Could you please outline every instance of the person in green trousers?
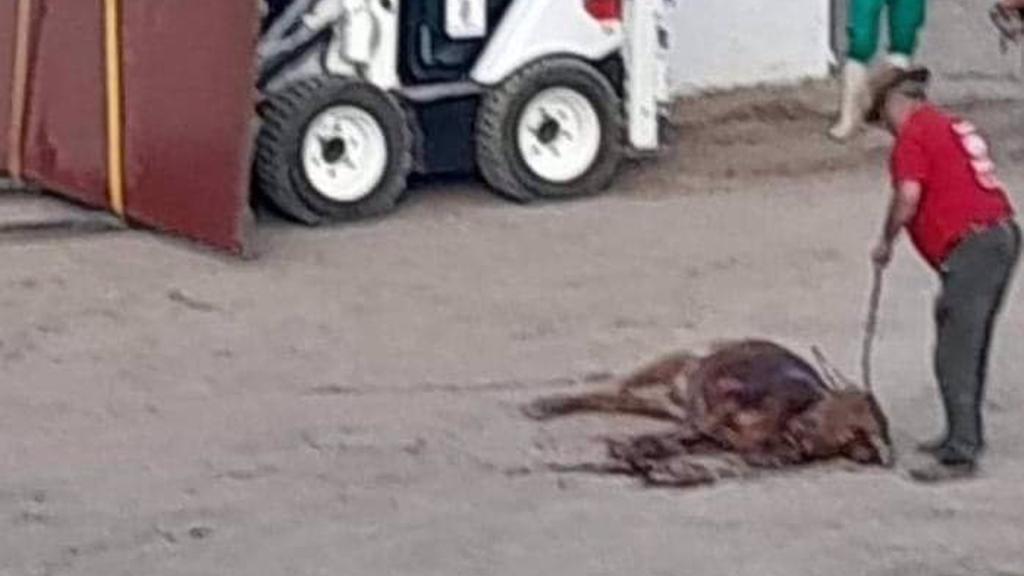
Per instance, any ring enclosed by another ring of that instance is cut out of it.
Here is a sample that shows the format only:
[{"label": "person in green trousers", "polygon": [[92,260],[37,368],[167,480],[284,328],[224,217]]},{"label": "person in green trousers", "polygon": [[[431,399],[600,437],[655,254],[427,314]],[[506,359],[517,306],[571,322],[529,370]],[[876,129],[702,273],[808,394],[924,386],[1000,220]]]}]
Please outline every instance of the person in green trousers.
[{"label": "person in green trousers", "polygon": [[861,127],[866,109],[870,104],[870,91],[871,75],[868,70],[878,51],[881,33],[881,19],[883,11],[887,11],[888,29],[888,55],[881,67],[910,68],[919,42],[919,33],[925,21],[926,11],[925,0],[849,0],[849,20],[847,28],[849,45],[842,75],[842,91],[840,101],[839,117],[828,133],[834,140],[846,141]]}]

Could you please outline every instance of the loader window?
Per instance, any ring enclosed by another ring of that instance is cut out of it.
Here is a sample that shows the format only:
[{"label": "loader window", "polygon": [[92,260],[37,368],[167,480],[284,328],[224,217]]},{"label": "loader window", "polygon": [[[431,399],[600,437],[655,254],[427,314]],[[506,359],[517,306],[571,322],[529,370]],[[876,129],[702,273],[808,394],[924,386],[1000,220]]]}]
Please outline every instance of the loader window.
[{"label": "loader window", "polygon": [[[487,38],[479,39],[455,40],[446,34],[446,9],[445,2],[454,0],[421,0],[402,3],[400,16],[401,38],[399,70],[404,83],[412,85],[462,80],[466,77],[486,43]],[[488,19],[491,23],[491,33],[512,0],[488,0]]]}]

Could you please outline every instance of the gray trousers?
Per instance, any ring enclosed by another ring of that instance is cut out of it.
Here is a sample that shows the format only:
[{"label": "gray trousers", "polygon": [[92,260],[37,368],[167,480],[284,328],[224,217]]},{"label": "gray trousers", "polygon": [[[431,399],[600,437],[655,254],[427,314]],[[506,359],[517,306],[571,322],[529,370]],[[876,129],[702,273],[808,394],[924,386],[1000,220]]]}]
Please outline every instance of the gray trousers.
[{"label": "gray trousers", "polygon": [[952,462],[976,460],[985,444],[982,415],[989,351],[996,319],[1000,311],[1021,251],[1021,230],[1015,223],[1008,223],[972,234],[962,241],[946,260],[941,271],[942,289],[936,308],[937,340],[935,352],[935,368],[947,419],[947,437],[939,458]]}]

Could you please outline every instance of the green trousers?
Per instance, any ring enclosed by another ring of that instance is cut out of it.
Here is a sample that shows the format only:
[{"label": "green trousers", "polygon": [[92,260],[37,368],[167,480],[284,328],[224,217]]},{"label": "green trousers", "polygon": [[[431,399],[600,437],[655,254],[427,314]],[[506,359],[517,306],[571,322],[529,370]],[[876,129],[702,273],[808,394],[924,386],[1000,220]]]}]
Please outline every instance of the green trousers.
[{"label": "green trousers", "polygon": [[936,306],[937,340],[935,355],[935,367],[947,419],[947,435],[941,453],[943,458],[956,461],[972,461],[978,456],[985,444],[982,417],[989,351],[996,321],[1021,252],[1021,233],[1015,223],[996,227],[970,236],[957,247],[944,264],[942,272],[942,291]]},{"label": "green trousers", "polygon": [[925,21],[926,7],[926,0],[849,0],[849,16],[848,33],[849,41],[848,56],[852,59],[868,65],[878,51],[882,10],[888,8],[889,48],[890,53],[912,57],[918,46],[919,32]]}]

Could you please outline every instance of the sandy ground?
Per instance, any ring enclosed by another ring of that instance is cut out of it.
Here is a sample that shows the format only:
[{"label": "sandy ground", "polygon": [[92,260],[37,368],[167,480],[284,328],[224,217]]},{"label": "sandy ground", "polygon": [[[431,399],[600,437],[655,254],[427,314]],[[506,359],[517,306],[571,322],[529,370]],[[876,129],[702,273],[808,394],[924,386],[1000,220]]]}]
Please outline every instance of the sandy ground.
[{"label": "sandy ground", "polygon": [[[599,458],[598,436],[634,426],[626,420],[584,418],[542,425],[521,418],[516,406],[542,393],[589,388],[662,352],[731,336],[767,335],[802,350],[819,343],[853,373],[870,276],[867,254],[885,203],[885,136],[872,133],[846,149],[822,137],[832,99],[828,88],[808,86],[798,90],[756,91],[683,104],[681,143],[663,158],[627,169],[611,193],[592,200],[524,208],[504,203],[472,183],[418,189],[399,213],[381,222],[310,231],[271,221],[260,228],[261,259],[240,263],[140,232],[0,242],[0,576],[77,575],[116,576],[522,575],[889,576],[1024,576],[1024,346],[1024,312],[1016,289],[999,331],[988,402],[992,447],[980,480],[927,489],[908,482],[901,471],[814,470],[684,492],[643,490],[628,480],[551,474],[542,464]],[[982,11],[988,0],[935,0],[925,54],[945,77],[938,90],[991,133],[1006,179],[1024,202],[1024,118],[1018,60],[998,57]],[[938,400],[930,374],[932,275],[904,245],[887,281],[876,367],[880,395],[893,420],[906,467],[911,441],[939,430]]]},{"label": "sandy ground", "polygon": [[[540,393],[588,387],[667,350],[730,336],[765,335],[799,347],[821,344],[853,372],[869,275],[867,252],[885,203],[884,136],[871,133],[847,150],[821,137],[829,102],[822,88],[722,97],[683,106],[681,144],[664,158],[628,169],[612,192],[592,200],[524,208],[502,203],[472,183],[418,190],[397,215],[376,223],[308,231],[272,221],[262,227],[262,259],[235,262],[140,232],[0,244],[0,366],[0,575],[515,575],[552,573],[591,575],[1024,575],[1024,388],[1024,308],[1012,297],[995,350],[989,406],[992,446],[981,480],[932,489],[913,485],[900,472],[816,470],[684,492],[642,490],[628,480],[552,474],[543,465],[599,457],[598,435],[627,428],[628,421],[587,418],[542,425],[521,418],[516,406]],[[904,245],[888,279],[877,365],[880,393],[903,447],[939,429],[937,397],[929,373],[931,275]],[[993,135],[1008,183],[1024,191],[1024,109],[1018,101],[974,103],[964,109]]]}]

